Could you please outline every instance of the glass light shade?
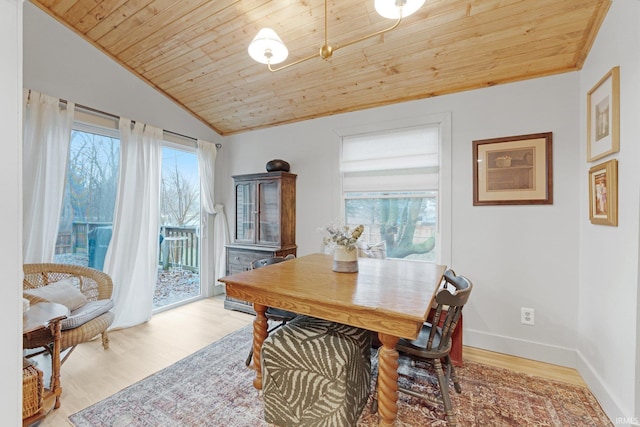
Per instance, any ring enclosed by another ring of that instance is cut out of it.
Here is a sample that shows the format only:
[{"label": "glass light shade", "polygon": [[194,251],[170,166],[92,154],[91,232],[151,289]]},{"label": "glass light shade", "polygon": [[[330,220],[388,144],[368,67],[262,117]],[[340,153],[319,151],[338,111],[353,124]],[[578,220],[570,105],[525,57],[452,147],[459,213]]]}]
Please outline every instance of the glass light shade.
[{"label": "glass light shade", "polygon": [[[256,61],[265,64],[277,64],[282,62],[288,57],[288,50],[275,31],[269,28],[262,28],[249,45],[248,50],[249,55]],[[268,52],[272,53],[270,59],[269,57]]]},{"label": "glass light shade", "polygon": [[404,18],[414,13],[424,4],[425,0],[375,0],[375,10],[382,16],[389,19],[397,19],[401,17]]}]

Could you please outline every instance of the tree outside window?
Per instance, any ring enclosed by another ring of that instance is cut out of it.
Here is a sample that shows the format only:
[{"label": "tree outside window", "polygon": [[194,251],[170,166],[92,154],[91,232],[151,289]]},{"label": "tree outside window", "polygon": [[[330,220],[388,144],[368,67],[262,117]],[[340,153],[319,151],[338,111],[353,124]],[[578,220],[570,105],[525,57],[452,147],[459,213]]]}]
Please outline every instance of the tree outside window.
[{"label": "tree outside window", "polygon": [[437,198],[435,192],[420,192],[398,193],[349,193],[345,195],[345,216],[347,225],[353,227],[358,224],[363,224],[365,228],[365,241],[370,243],[385,242],[388,258],[404,258],[435,262]]}]

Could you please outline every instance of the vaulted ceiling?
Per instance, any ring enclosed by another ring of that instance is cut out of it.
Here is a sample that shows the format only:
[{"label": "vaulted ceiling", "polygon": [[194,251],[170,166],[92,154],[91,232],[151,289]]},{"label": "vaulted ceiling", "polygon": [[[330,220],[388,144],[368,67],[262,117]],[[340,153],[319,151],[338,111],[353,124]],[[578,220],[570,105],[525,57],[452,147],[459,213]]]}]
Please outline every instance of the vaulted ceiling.
[{"label": "vaulted ceiling", "polygon": [[[287,63],[318,52],[325,40],[324,1],[315,0],[31,0],[38,6],[222,135],[226,135],[335,114],[577,70],[581,68],[612,0],[429,0],[414,14],[404,19],[395,30],[337,50],[329,61],[315,58],[275,73],[249,58],[247,46],[262,27],[272,27],[290,49]],[[371,0],[328,0],[327,24],[329,44],[339,46],[388,27],[393,23],[378,15]]]}]

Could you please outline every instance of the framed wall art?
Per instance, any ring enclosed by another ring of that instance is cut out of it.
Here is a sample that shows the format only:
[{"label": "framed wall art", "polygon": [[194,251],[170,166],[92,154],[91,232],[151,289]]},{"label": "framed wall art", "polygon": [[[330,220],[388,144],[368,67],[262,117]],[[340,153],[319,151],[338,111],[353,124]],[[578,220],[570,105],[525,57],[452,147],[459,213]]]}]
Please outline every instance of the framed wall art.
[{"label": "framed wall art", "polygon": [[619,106],[620,83],[619,82],[619,67],[615,66],[587,93],[587,161],[591,162],[604,157],[608,155],[619,151],[619,119],[620,115]]},{"label": "framed wall art", "polygon": [[617,160],[613,159],[590,168],[589,173],[589,213],[591,223],[596,224],[614,226],[618,226],[617,203],[618,184],[617,181]]},{"label": "framed wall art", "polygon": [[493,205],[553,204],[552,155],[552,132],[542,133],[473,141],[473,206]]}]

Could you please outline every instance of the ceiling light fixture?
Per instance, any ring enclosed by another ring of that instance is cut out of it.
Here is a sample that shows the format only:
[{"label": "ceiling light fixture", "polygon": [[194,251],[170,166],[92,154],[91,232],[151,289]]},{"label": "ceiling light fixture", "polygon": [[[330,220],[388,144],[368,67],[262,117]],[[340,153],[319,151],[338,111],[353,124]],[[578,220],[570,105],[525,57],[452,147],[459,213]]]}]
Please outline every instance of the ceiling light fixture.
[{"label": "ceiling light fixture", "polygon": [[382,17],[397,20],[391,27],[381,30],[349,42],[332,46],[328,44],[327,17],[327,0],[324,1],[324,43],[318,54],[314,54],[277,68],[271,67],[286,60],[288,53],[288,49],[274,30],[270,28],[261,29],[248,47],[248,53],[254,60],[268,66],[269,71],[274,72],[296,65],[318,56],[325,60],[330,59],[335,51],[385,33],[394,29],[398,26],[403,18],[408,16],[416,11],[423,5],[425,0],[375,0],[375,9]]}]

